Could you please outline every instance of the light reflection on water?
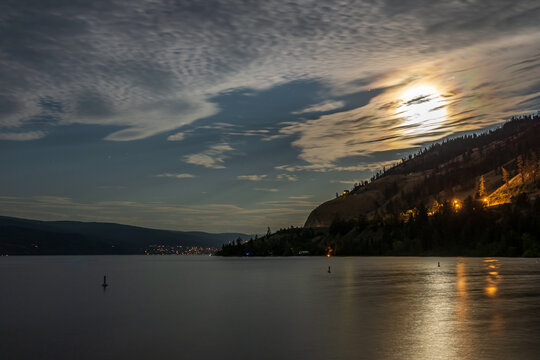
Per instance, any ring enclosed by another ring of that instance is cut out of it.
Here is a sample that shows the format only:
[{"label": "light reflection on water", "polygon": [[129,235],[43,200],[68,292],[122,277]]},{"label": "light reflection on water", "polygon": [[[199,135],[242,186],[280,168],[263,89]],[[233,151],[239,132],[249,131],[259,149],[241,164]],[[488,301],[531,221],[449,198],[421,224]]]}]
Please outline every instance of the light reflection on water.
[{"label": "light reflection on water", "polygon": [[468,319],[470,315],[468,287],[467,282],[467,266],[465,260],[460,258],[456,264],[456,290],[457,294],[456,299],[456,329],[458,348],[462,349],[461,355],[470,354],[473,350],[473,339],[467,335],[470,331]]},{"label": "light reflection on water", "polygon": [[[5,359],[137,359],[160,358],[233,359],[535,359],[540,350],[540,265],[534,259],[456,258],[278,258],[252,259],[192,257],[109,257],[13,257],[0,259],[0,351]],[[108,275],[109,288],[104,293],[100,287],[104,273]]]},{"label": "light reflection on water", "polygon": [[484,266],[487,272],[486,279],[486,284],[484,289],[487,295],[491,297],[497,297],[498,285],[501,279],[498,270],[500,266],[499,260],[491,258],[486,258],[482,261],[484,262]]}]

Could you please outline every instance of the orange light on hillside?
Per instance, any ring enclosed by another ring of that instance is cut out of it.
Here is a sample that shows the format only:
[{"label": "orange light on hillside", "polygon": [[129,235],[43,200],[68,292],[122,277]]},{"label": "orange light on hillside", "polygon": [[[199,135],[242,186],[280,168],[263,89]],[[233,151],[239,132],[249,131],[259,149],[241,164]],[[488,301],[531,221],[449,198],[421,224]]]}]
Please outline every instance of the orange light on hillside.
[{"label": "orange light on hillside", "polygon": [[325,256],[330,257],[331,257],[331,253],[330,255],[329,253]]}]

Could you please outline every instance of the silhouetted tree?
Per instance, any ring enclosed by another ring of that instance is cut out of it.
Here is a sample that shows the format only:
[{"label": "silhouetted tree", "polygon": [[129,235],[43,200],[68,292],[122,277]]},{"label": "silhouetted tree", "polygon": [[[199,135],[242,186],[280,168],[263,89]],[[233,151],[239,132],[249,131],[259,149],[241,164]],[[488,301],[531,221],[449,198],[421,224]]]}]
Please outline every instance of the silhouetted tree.
[{"label": "silhouetted tree", "polygon": [[518,171],[521,177],[522,183],[526,182],[525,181],[524,179],[525,175],[525,170],[523,156],[521,155],[520,154],[517,158],[517,163]]},{"label": "silhouetted tree", "polygon": [[484,175],[480,176],[477,188],[477,196],[478,198],[482,198],[486,195],[485,182]]},{"label": "silhouetted tree", "polygon": [[502,169],[502,179],[505,184],[509,184],[508,183],[510,179],[510,177],[508,172],[503,166]]}]

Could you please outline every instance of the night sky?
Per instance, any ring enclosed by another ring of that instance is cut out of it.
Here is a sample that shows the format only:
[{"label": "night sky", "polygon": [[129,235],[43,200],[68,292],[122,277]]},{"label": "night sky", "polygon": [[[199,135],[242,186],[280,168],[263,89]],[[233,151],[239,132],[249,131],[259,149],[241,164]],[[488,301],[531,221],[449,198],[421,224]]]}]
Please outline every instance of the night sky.
[{"label": "night sky", "polygon": [[510,116],[540,110],[540,5],[538,1],[441,1],[425,0],[351,1],[148,1],[2,0],[0,8],[0,215],[49,220],[107,221],[165,229],[258,232],[302,224],[315,206],[415,151],[422,145],[463,132],[478,131],[501,124]]}]

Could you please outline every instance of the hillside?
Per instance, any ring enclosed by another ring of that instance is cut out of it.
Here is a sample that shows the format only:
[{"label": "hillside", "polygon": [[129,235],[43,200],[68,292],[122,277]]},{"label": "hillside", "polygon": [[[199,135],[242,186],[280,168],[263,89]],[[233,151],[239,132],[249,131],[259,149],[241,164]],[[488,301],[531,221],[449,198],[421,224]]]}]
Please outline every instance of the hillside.
[{"label": "hillside", "polygon": [[151,247],[162,246],[167,248],[180,246],[184,248],[191,247],[216,248],[240,237],[247,239],[248,235],[235,233],[213,234],[201,232],[188,232],[160,230],[110,223],[105,223],[65,221],[43,221],[6,217],[0,217],[0,255],[42,255],[73,254],[145,254]]},{"label": "hillside", "polygon": [[322,204],[312,211],[305,224],[306,228],[328,227],[336,219],[349,220],[364,216],[371,218],[378,216],[397,215],[410,211],[421,204],[430,210],[446,201],[462,202],[469,196],[478,197],[478,188],[483,181],[482,196],[489,207],[509,202],[512,197],[524,191],[534,197],[538,195],[537,176],[539,166],[537,154],[540,154],[540,115],[514,118],[499,128],[480,135],[468,135],[447,140],[432,145],[407,158],[402,159],[401,163],[387,170],[379,171],[372,179],[356,186],[349,192]]},{"label": "hillside", "polygon": [[394,217],[348,220],[334,220],[328,228],[292,228],[279,230],[275,233],[257,239],[224,246],[218,254],[225,256],[287,256],[304,255],[349,256],[353,255],[370,256],[515,256],[540,257],[540,196],[533,200],[523,193],[513,199],[511,203],[490,207],[484,206],[484,201],[475,201],[469,196],[459,208],[448,202],[442,204],[438,212],[429,214],[426,208],[419,207],[407,221]]},{"label": "hillside", "polygon": [[540,163],[537,156],[540,152],[540,116],[513,118],[500,128],[480,135],[466,135],[434,144],[405,159],[388,170],[379,171],[371,180],[355,186],[351,191],[322,204],[312,211],[303,228],[283,229],[260,238],[224,246],[218,254],[225,256],[357,255],[506,256],[540,256]]}]

